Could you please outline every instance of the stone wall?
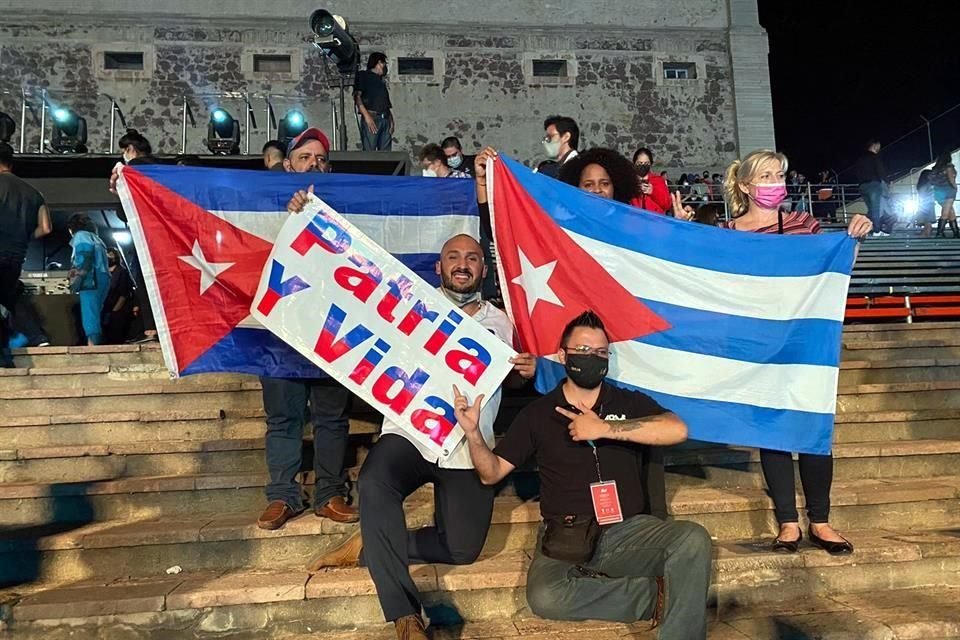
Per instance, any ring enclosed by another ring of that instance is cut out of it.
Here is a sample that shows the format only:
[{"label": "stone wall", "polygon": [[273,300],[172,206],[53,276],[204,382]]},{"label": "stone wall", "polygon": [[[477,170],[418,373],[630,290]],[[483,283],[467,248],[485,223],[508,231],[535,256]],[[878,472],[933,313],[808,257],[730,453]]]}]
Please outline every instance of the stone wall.
[{"label": "stone wall", "polygon": [[[351,30],[359,37],[363,51],[384,50],[390,58],[390,90],[395,109],[399,147],[412,150],[450,134],[460,135],[468,151],[490,143],[528,162],[541,158],[542,118],[557,113],[576,117],[583,131],[582,147],[608,145],[629,153],[641,143],[653,147],[662,166],[719,169],[739,152],[737,114],[725,1],[710,0],[625,3],[620,26],[610,26],[610,6],[584,2],[557,17],[510,13],[541,27],[458,24],[479,2],[414,3],[448,7],[443,14],[421,10],[441,27],[413,23],[409,7],[398,13],[404,20],[388,26],[376,21],[371,2],[351,1],[351,12],[371,22],[352,21]],[[182,95],[187,95],[196,115],[197,127],[188,129],[188,153],[202,153],[209,109],[222,105],[243,123],[243,102],[213,96],[228,91],[282,95],[273,100],[279,118],[287,108],[302,108],[311,123],[329,130],[338,93],[335,79],[317,50],[310,45],[305,8],[301,18],[283,17],[291,2],[279,2],[278,13],[258,19],[171,15],[181,2],[148,3],[163,7],[162,14],[145,16],[134,11],[141,0],[124,3],[124,11],[93,15],[83,2],[69,2],[73,16],[25,11],[19,1],[4,0],[9,7],[0,28],[0,93],[0,109],[19,119],[19,89],[48,89],[51,102],[68,104],[87,118],[91,152],[108,151],[109,100],[96,94],[116,96],[130,124],[146,134],[160,153],[180,151]],[[104,51],[143,51],[145,68],[142,72],[103,70]],[[254,54],[290,54],[291,74],[259,73],[253,70]],[[434,76],[399,76],[397,57],[422,55],[434,59]],[[533,77],[534,59],[564,59],[568,74],[561,78]],[[250,148],[255,153],[268,137],[262,99],[253,98],[259,129],[252,131]],[[663,63],[690,63],[698,78],[689,80],[664,80]],[[349,144],[356,149],[358,136],[348,95]],[[28,123],[29,150],[37,149],[39,127]],[[772,140],[772,126],[752,137]],[[637,7],[648,10],[646,21],[636,17]],[[625,29],[640,21],[652,27]],[[582,7],[596,4],[596,11],[584,13]],[[594,25],[582,18],[592,14]],[[195,1],[191,7],[211,5]]]}]

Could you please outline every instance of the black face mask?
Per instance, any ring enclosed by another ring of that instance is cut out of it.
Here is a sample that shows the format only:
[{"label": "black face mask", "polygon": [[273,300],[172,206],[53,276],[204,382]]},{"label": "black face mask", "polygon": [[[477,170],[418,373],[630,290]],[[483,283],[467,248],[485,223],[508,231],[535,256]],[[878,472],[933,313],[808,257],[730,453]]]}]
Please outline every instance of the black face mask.
[{"label": "black face mask", "polygon": [[568,378],[577,386],[583,389],[594,389],[600,385],[608,372],[609,360],[593,354],[575,354],[567,353],[566,358],[565,370]]},{"label": "black face mask", "polygon": [[118,264],[118,260],[114,258],[108,258],[108,265],[109,267],[113,267],[117,265]]},{"label": "black face mask", "polygon": [[651,167],[649,164],[642,163],[635,165],[636,172],[641,178],[645,177],[649,174]]}]

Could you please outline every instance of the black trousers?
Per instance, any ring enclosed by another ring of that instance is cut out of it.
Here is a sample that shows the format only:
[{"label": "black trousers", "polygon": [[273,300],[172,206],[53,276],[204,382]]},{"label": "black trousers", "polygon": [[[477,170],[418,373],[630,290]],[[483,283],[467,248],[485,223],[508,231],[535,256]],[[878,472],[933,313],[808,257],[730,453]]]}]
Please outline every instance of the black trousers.
[{"label": "black trousers", "polygon": [[[492,516],[494,488],[483,486],[473,469],[444,469],[423,459],[416,447],[400,435],[386,434],[374,446],[364,463],[359,477],[360,520],[363,543],[362,563],[369,568],[386,621],[392,621],[407,615],[421,613],[420,595],[409,572],[409,565],[430,563],[453,564],[469,564],[476,560],[484,544]],[[402,502],[418,488],[431,481],[435,486],[435,526],[407,532]]]},{"label": "black trousers", "polygon": [[[779,524],[798,522],[798,514],[796,502],[794,466],[791,453],[765,449],[760,449],[760,459],[764,477],[774,504],[775,516]],[[809,521],[813,523],[825,523],[829,521],[830,501],[830,493],[833,475],[833,460],[832,455],[799,454],[798,461],[801,483],[803,488]]]},{"label": "black trousers", "polygon": [[12,356],[9,351],[9,341],[12,330],[12,317],[14,313],[18,296],[18,285],[23,261],[9,258],[0,258],[0,304],[7,309],[9,317],[0,319],[0,366],[7,365],[12,365]]}]

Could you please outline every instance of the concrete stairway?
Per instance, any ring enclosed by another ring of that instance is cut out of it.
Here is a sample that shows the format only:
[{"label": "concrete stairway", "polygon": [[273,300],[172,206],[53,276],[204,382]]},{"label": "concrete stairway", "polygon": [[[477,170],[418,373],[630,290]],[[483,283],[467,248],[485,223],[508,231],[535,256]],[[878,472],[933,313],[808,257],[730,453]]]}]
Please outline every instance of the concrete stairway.
[{"label": "concrete stairway", "polygon": [[[337,544],[354,529],[305,514],[277,533],[258,530],[253,522],[264,503],[263,424],[258,381],[247,376],[211,375],[169,381],[156,347],[30,348],[15,357],[20,368],[0,372],[0,582],[12,585],[0,591],[0,637],[35,638],[79,637],[188,638],[381,637],[382,619],[366,570],[339,570],[308,576],[303,568],[308,557]],[[960,324],[853,326],[846,330],[838,400],[832,521],[858,545],[854,556],[834,558],[810,547],[795,556],[775,555],[765,549],[775,527],[754,450],[693,443],[668,451],[668,498],[673,516],[702,522],[716,539],[713,594],[720,616],[710,637],[779,637],[772,618],[789,614],[795,629],[819,629],[817,637],[960,637],[960,615],[954,606],[960,585],[960,395]],[[481,562],[465,567],[427,566],[414,569],[436,620],[451,621],[451,610],[471,623],[450,637],[506,637],[565,631],[529,617],[522,589],[539,518],[537,502],[530,499],[530,471],[521,471],[502,490]],[[360,409],[351,427],[358,462],[377,429],[376,415]],[[409,525],[428,523],[433,509],[429,486],[409,498]],[[867,610],[866,594],[896,590],[899,609]],[[580,626],[598,638],[638,633],[642,627]],[[869,621],[870,635],[853,635],[844,615]],[[904,602],[912,603],[923,629],[904,619]],[[832,619],[847,636],[816,625]],[[350,637],[334,630],[360,628]]]}]

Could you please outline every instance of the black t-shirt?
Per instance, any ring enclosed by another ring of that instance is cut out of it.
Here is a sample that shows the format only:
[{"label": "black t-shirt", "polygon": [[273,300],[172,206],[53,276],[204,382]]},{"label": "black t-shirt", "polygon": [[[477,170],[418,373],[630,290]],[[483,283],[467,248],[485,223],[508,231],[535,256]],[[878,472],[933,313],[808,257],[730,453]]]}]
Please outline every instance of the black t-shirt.
[{"label": "black t-shirt", "polygon": [[[494,453],[518,467],[533,457],[539,469],[541,500],[541,514],[546,518],[574,515],[591,518],[594,514],[589,486],[598,481],[596,460],[589,443],[573,441],[569,435],[567,418],[556,412],[556,407],[568,404],[560,383],[553,391],[531,403],[519,413]],[[603,481],[616,481],[624,519],[648,511],[642,479],[643,460],[650,447],[604,439],[595,442]],[[665,410],[651,398],[639,392],[625,390],[603,383],[597,404],[593,409],[602,418],[610,420],[626,420],[663,414]]]},{"label": "black t-shirt", "polygon": [[355,80],[354,95],[360,94],[362,103],[367,110],[378,113],[384,113],[390,110],[392,107],[389,96],[388,90],[382,77],[370,71],[364,71],[362,70],[357,72]]},{"label": "black t-shirt", "polygon": [[39,211],[45,200],[40,192],[21,179],[11,173],[0,173],[0,258],[22,261],[25,258],[28,244],[38,224]]},{"label": "black t-shirt", "polygon": [[874,182],[881,182],[885,180],[886,172],[879,155],[869,151],[859,157],[855,165],[855,173],[857,177],[858,183],[863,184]]}]

